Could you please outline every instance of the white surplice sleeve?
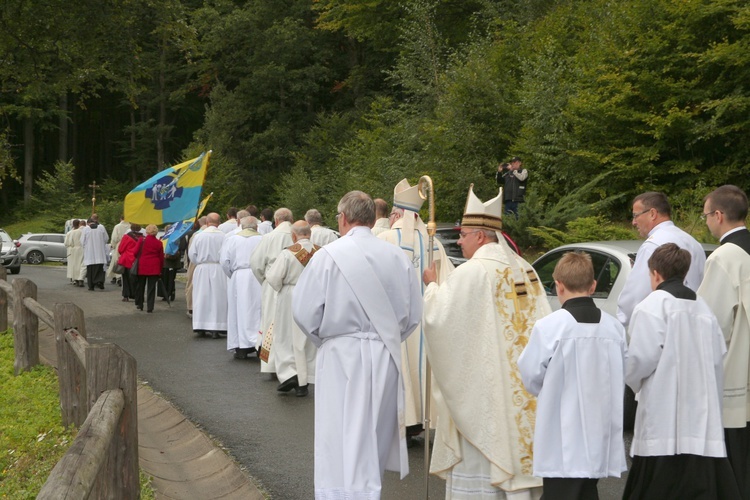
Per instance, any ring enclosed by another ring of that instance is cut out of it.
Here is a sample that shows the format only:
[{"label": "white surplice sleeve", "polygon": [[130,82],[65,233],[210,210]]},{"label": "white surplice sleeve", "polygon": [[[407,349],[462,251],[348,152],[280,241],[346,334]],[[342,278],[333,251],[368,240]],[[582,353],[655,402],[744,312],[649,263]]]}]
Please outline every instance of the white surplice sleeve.
[{"label": "white surplice sleeve", "polygon": [[529,393],[537,397],[541,391],[548,366],[559,344],[559,335],[553,329],[540,327],[540,322],[548,323],[542,319],[534,326],[528,343],[524,350],[519,357],[517,363],[524,385]]},{"label": "white surplice sleeve", "polygon": [[277,292],[280,292],[284,284],[284,279],[287,273],[287,253],[291,253],[284,249],[281,254],[277,258],[265,275],[266,282]]},{"label": "white surplice sleeve", "polygon": [[662,353],[666,331],[665,321],[644,308],[638,308],[633,314],[629,330],[630,340],[626,362],[625,382],[637,393],[640,389],[645,379],[652,375],[656,369]]},{"label": "white surplice sleeve", "polygon": [[736,315],[739,308],[739,297],[735,289],[731,284],[735,281],[724,266],[722,260],[709,258],[706,263],[704,276],[697,293],[708,305],[716,317],[721,328],[725,342],[729,345],[731,338]]},{"label": "white surplice sleeve", "polygon": [[635,308],[651,291],[648,264],[649,259],[658,246],[656,243],[646,240],[641,246],[638,251],[634,265],[628,277],[618,300],[617,319],[626,327],[628,326]]},{"label": "white surplice sleeve", "polygon": [[232,267],[231,256],[234,242],[230,241],[226,239],[223,244],[220,251],[220,259],[219,261],[222,269],[227,277],[231,278],[233,273]]},{"label": "white surplice sleeve", "polygon": [[292,293],[292,310],[294,320],[301,330],[317,348],[323,344],[319,334],[325,309],[325,289],[328,281],[325,277],[326,266],[324,261],[316,265],[311,265],[317,260],[323,260],[323,252],[316,252],[302,273]]}]

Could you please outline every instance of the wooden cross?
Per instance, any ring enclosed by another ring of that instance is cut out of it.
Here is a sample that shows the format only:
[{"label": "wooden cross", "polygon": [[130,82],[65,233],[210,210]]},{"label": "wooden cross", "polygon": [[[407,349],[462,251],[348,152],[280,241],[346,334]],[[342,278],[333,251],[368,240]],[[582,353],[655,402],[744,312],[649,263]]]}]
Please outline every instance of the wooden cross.
[{"label": "wooden cross", "polygon": [[92,205],[92,216],[96,211],[95,207],[96,199],[96,188],[101,186],[97,185],[95,179],[92,184],[88,185],[88,187],[93,188]]}]

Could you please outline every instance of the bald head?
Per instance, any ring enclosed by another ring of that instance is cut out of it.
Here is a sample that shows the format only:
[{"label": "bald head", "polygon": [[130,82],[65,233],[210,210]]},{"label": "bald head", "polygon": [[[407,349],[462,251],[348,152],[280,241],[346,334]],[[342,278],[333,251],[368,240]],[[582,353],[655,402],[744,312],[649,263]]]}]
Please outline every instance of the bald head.
[{"label": "bald head", "polygon": [[202,228],[206,226],[206,222],[207,218],[206,216],[201,216],[198,220],[198,224],[200,228]]},{"label": "bald head", "polygon": [[217,227],[220,223],[220,217],[218,213],[212,212],[213,213],[209,213],[206,217],[206,225],[209,226]]},{"label": "bald head", "polygon": [[244,230],[245,229],[249,229],[256,230],[257,228],[258,222],[256,218],[252,216],[245,216],[240,219],[241,228]]},{"label": "bald head", "polygon": [[301,239],[309,239],[311,235],[311,227],[305,220],[295,221],[291,228],[292,233],[292,237],[295,242]]}]

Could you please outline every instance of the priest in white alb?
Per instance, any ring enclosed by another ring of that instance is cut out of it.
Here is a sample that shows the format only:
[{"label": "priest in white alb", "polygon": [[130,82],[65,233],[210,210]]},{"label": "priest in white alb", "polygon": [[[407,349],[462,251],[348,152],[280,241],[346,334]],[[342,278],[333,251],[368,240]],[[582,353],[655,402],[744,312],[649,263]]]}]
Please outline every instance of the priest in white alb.
[{"label": "priest in white alb", "polygon": [[330,228],[323,226],[323,221],[322,216],[317,209],[309,209],[305,215],[305,220],[309,225],[311,229],[311,235],[310,240],[314,245],[323,246],[338,239],[338,235]]},{"label": "priest in white alb", "polygon": [[193,313],[192,320],[193,330],[200,335],[210,332],[213,338],[219,338],[219,332],[227,332],[227,278],[219,262],[221,249],[226,234],[218,229],[220,222],[220,216],[216,213],[209,213],[206,219],[206,227],[194,235],[191,240],[188,252],[191,262],[195,264],[195,269],[192,279],[192,299]]},{"label": "priest in white alb", "polygon": [[104,227],[98,224],[98,218],[94,213],[82,231],[81,240],[84,256],[83,263],[86,268],[86,277],[88,289],[92,291],[96,288],[104,289],[105,274],[104,267],[107,261],[107,243],[109,239],[108,235]]},{"label": "priest in white alb", "polygon": [[376,220],[372,230],[373,234],[377,236],[382,233],[389,230],[391,225],[388,203],[384,200],[380,198],[374,200],[376,211]]},{"label": "priest in white alb", "polygon": [[119,224],[115,225],[112,231],[110,241],[110,246],[112,250],[112,256],[107,272],[107,278],[111,279],[113,284],[117,281],[116,280],[121,278],[120,274],[114,272],[114,268],[118,261],[120,255],[118,251],[119,245],[122,239],[130,230],[130,223],[124,220],[124,215],[121,215]]},{"label": "priest in white alb", "polygon": [[[266,335],[274,320],[276,292],[266,281],[266,274],[273,264],[283,249],[293,244],[291,234],[291,225],[293,221],[293,215],[290,209],[284,208],[278,208],[274,214],[276,228],[263,236],[260,243],[250,258],[251,268],[262,289],[261,334]],[[261,373],[276,373],[273,349],[271,351],[267,363],[261,360]]]},{"label": "priest in white alb", "polygon": [[64,243],[67,248],[67,276],[74,285],[83,287],[83,282],[79,279],[82,273],[83,261],[83,249],[81,242],[82,231],[80,227],[80,221],[75,218],[72,222],[72,228],[65,236]]},{"label": "priest in white alb", "polygon": [[250,216],[240,217],[240,232],[227,236],[222,246],[220,256],[220,263],[224,272],[228,276],[227,291],[227,349],[234,352],[235,359],[246,359],[250,353],[255,352],[258,346],[260,326],[261,302],[261,286],[255,278],[250,267],[250,257],[262,238],[257,231],[257,218]]},{"label": "priest in white alb", "polygon": [[370,230],[375,220],[374,204],[368,194],[352,190],[338,204],[338,222],[341,238],[317,251],[300,277],[293,293],[292,308],[295,321],[319,349],[317,357],[315,407],[315,499],[380,499],[383,470],[399,471],[402,479],[408,472],[403,407],[404,403],[400,345],[419,323],[422,311],[422,296],[410,263],[401,250],[376,238]]},{"label": "priest in white alb", "polygon": [[[394,188],[393,208],[391,214],[391,228],[379,234],[378,238],[400,247],[411,263],[415,278],[420,282],[422,294],[425,288],[421,281],[421,276],[428,266],[429,240],[426,225],[418,214],[424,200],[419,194],[418,185],[410,186],[408,179],[403,179]],[[402,362],[405,390],[405,421],[407,428],[407,436],[412,437],[422,432],[423,428],[425,401],[426,361],[423,333],[421,323],[415,331],[401,346]],[[433,260],[438,271],[438,283],[444,282],[454,267],[448,258],[440,241],[434,238],[433,243]],[[430,422],[433,429],[436,423],[435,403],[431,403]]]},{"label": "priest in white alb", "polygon": [[438,402],[438,421],[430,471],[446,480],[446,499],[465,497],[531,499],[541,496],[542,479],[532,476],[533,441],[536,401],[524,388],[517,366],[517,360],[527,343],[535,321],[551,312],[545,293],[533,268],[510,248],[501,234],[502,190],[496,198],[483,203],[473,194],[473,184],[469,192],[458,243],[468,261],[455,269],[444,283],[437,285],[434,265],[425,271],[423,278],[425,284],[423,324],[427,353],[442,398]]},{"label": "priest in white alb", "polygon": [[280,383],[277,389],[280,392],[287,392],[295,388],[297,398],[308,395],[308,383],[315,383],[315,362],[317,349],[294,322],[292,314],[292,294],[295,286],[306,265],[320,247],[310,241],[311,229],[307,221],[297,221],[292,226],[291,234],[294,244],[282,251],[266,275],[266,280],[277,293],[273,345],[274,356],[277,376]]}]

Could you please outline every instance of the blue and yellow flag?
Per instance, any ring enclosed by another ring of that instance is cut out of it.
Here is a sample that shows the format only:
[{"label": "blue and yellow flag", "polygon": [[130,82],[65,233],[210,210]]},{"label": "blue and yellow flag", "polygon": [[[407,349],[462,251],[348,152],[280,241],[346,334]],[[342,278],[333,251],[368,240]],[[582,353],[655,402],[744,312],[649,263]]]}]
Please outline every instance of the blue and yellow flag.
[{"label": "blue and yellow flag", "polygon": [[195,217],[197,212],[207,168],[211,152],[209,151],[196,158],[169,168],[155,175],[135,188],[125,197],[124,208],[125,220],[142,225],[153,224],[159,225],[186,220]]},{"label": "blue and yellow flag", "polygon": [[213,193],[210,193],[201,203],[196,214],[193,218],[181,221],[171,225],[161,238],[164,245],[165,253],[169,255],[174,255],[178,253],[179,247],[179,241],[193,226],[198,217],[200,217]]}]

